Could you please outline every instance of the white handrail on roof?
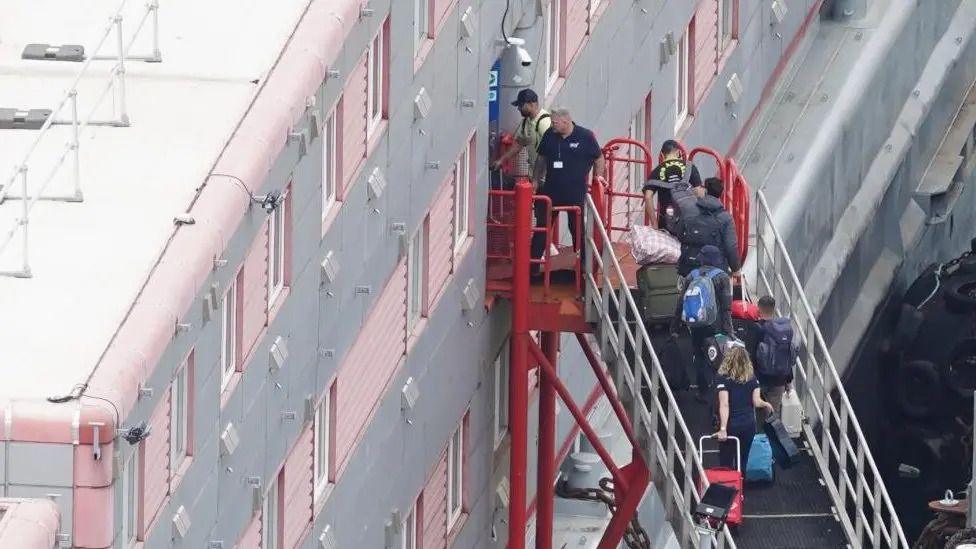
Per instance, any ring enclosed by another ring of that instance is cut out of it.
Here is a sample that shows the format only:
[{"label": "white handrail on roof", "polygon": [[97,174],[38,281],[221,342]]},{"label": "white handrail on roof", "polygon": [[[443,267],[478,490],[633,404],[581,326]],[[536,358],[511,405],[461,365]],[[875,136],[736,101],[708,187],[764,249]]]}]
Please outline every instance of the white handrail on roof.
[{"label": "white handrail on roof", "polygon": [[794,386],[802,402],[807,419],[804,423],[804,432],[848,539],[853,547],[909,548],[895,510],[834,364],[814,314],[784,243],[773,222],[768,203],[760,190],[757,197],[755,254],[757,269],[757,290],[777,299],[777,314],[790,317],[800,337],[801,350],[796,369],[798,375]]},{"label": "white handrail on roof", "polygon": [[[666,514],[681,547],[698,547],[700,542],[691,510],[700,500],[700,492],[709,485],[697,452],[697,440],[693,439],[682,416],[643,322],[627,322],[627,319],[640,320],[641,314],[625,281],[622,269],[613,251],[610,239],[602,223],[592,223],[601,217],[591,197],[587,195],[584,211],[584,270],[586,319],[597,324],[603,359],[611,366],[618,395],[628,396],[631,401],[629,416],[639,440],[648,445],[640,450],[652,474],[651,479],[661,498]],[[736,548],[728,529],[724,528],[718,540],[718,547]],[[600,253],[594,239],[594,230],[598,231],[604,249]],[[651,358],[650,372],[642,357],[645,350]],[[618,281],[616,289],[608,273]]]},{"label": "white handrail on roof", "polygon": [[[94,47],[86,52],[86,58],[78,73],[48,117],[4,184],[0,188],[0,205],[9,200],[21,200],[21,213],[0,236],[0,257],[20,230],[22,239],[20,268],[13,270],[0,270],[0,275],[26,278],[31,276],[29,257],[29,231],[30,213],[38,200],[49,200],[79,202],[83,200],[80,172],[80,136],[90,126],[106,126],[125,127],[130,124],[126,108],[125,85],[125,59],[133,59],[155,62],[162,61],[158,43],[158,0],[152,0],[146,4],[144,13],[126,45],[123,32],[123,12],[129,0],[123,0],[103,29]],[[41,142],[50,134],[53,125],[72,125],[71,138],[65,142],[61,152],[32,196],[27,182],[31,161]],[[85,118],[79,121],[78,108],[78,85],[88,72],[92,62],[100,60],[114,60],[116,64]],[[73,190],[70,194],[53,196],[45,195],[45,191],[72,152]],[[153,51],[152,55],[135,57],[127,55],[151,15],[153,22]],[[98,120],[93,116],[111,90],[116,90],[117,97],[113,107],[116,111],[112,120]],[[113,29],[116,33],[116,55],[102,56],[98,55],[106,44]],[[70,121],[57,118],[70,102]],[[19,179],[20,195],[10,194]]]}]

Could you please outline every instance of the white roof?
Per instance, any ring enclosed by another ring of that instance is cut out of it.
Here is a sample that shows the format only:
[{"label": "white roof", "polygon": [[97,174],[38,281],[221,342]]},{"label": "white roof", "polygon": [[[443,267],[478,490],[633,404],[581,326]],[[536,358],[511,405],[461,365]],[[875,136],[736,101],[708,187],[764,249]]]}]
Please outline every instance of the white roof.
[{"label": "white roof", "polygon": [[[0,364],[3,369],[0,398],[31,399],[66,393],[88,377],[145,280],[173,229],[173,216],[185,211],[247,108],[258,86],[253,82],[266,76],[305,10],[308,0],[211,0],[196,2],[159,0],[159,37],[163,63],[127,62],[125,92],[131,128],[89,127],[80,140],[83,203],[37,202],[30,218],[30,260],[33,278],[0,277]],[[91,49],[119,5],[119,0],[4,0],[0,28],[0,108],[54,108],[82,67],[81,63],[20,60],[27,43],[80,44]],[[71,134],[71,126],[57,126],[47,133],[29,164],[30,193],[35,195],[45,173],[51,168]],[[0,184],[5,183],[39,132],[26,130],[0,130]],[[79,109],[83,119],[110,77],[113,61],[95,61],[78,87]],[[0,205],[0,243],[20,215],[21,201],[9,199]],[[145,1],[130,0],[123,9],[123,31],[128,40],[145,10]],[[20,234],[0,256],[0,270],[17,269],[20,261]],[[72,189],[70,156],[47,192],[63,194]],[[148,55],[151,51],[152,24],[147,21],[129,55]],[[101,120],[112,117],[112,97],[110,93],[99,112]],[[100,54],[116,53],[114,33]],[[71,117],[68,109],[58,119]]]}]

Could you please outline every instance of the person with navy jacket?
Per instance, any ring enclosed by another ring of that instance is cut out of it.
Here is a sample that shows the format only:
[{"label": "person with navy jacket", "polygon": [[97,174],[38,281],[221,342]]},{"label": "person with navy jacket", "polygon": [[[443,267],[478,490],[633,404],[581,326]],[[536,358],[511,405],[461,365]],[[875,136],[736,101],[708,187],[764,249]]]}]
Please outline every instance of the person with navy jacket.
[{"label": "person with navy jacket", "polygon": [[743,470],[748,462],[748,456],[756,430],[756,418],[755,409],[760,408],[768,412],[772,412],[772,405],[761,397],[759,382],[755,376],[752,363],[743,345],[733,344],[726,351],[715,382],[715,387],[718,398],[719,430],[715,434],[720,442],[720,461],[723,466],[735,468],[735,443],[728,441],[728,437],[736,437],[739,441],[739,465]]}]

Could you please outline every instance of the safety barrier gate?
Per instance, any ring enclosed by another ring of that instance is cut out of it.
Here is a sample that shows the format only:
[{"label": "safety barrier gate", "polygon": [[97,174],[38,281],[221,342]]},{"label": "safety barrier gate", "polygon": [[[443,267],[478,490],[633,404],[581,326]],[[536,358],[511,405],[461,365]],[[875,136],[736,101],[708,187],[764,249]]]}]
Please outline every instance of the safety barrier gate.
[{"label": "safety barrier gate", "polygon": [[756,219],[756,282],[758,291],[775,297],[779,315],[790,318],[801,341],[794,386],[803,404],[805,414],[804,431],[848,539],[853,547],[909,548],[901,525],[837,371],[785,245],[773,222],[767,201],[760,190]]}]

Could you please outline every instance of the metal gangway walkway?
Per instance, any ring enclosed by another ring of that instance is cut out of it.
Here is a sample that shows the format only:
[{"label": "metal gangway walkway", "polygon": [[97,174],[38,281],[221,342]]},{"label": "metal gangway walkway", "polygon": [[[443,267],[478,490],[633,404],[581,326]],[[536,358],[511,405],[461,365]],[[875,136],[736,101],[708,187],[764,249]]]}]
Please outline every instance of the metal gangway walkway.
[{"label": "metal gangway walkway", "polygon": [[[592,432],[558,380],[552,334],[575,332],[634,448],[633,461],[619,468],[593,437],[589,438],[617,482],[630,487],[619,491],[616,513],[599,547],[615,547],[626,538],[626,524],[636,512],[633,490],[651,484],[657,492],[680,547],[851,547],[908,548],[902,529],[797,275],[761,192],[757,196],[754,243],[747,252],[755,254],[757,269],[754,292],[775,296],[782,315],[792,319],[801,344],[793,382],[806,414],[799,443],[805,455],[793,468],[778,471],[777,481],[766,489],[746,485],[743,524],[734,533],[725,528],[715,537],[702,535],[691,512],[707,486],[703,464],[697,453],[698,436],[711,433],[710,416],[704,405],[671,390],[655,347],[663,337],[644,326],[633,290],[637,267],[626,244],[610,235],[628,228],[613,224],[613,198],[627,193],[614,191],[612,163],[636,160],[617,157],[611,144],[603,152],[611,165],[609,185],[595,183],[582,208],[566,208],[565,213],[583,217],[581,254],[572,253],[560,266],[558,231],[533,226],[531,213],[533,205],[554,210],[545,196],[533,196],[528,182],[517,184],[515,190],[492,190],[492,200],[509,204],[508,216],[489,215],[489,228],[495,230],[497,243],[489,233],[489,273],[492,261],[509,261],[513,266],[506,276],[488,276],[488,296],[513,300],[512,388],[523,385],[515,381],[531,367],[538,367],[542,378],[540,403],[562,398],[588,437]],[[521,396],[513,394],[511,406],[513,447],[509,547],[524,547],[526,510],[513,503],[525,494],[525,443],[519,416]],[[554,464],[540,457],[536,544],[545,548],[547,528],[551,528],[551,493],[547,492]],[[542,259],[530,259],[527,240],[539,232],[546,236],[546,253]],[[722,175],[742,182],[739,193],[749,190],[731,161],[716,156]],[[748,199],[727,197],[727,207],[748,209]],[[523,336],[531,329],[543,331],[542,347]],[[542,276],[527,284],[530,264],[538,265]],[[540,427],[540,456],[543,452],[550,427]],[[554,275],[559,269],[571,273],[567,281]],[[599,351],[588,348],[590,339],[595,339]]]}]

